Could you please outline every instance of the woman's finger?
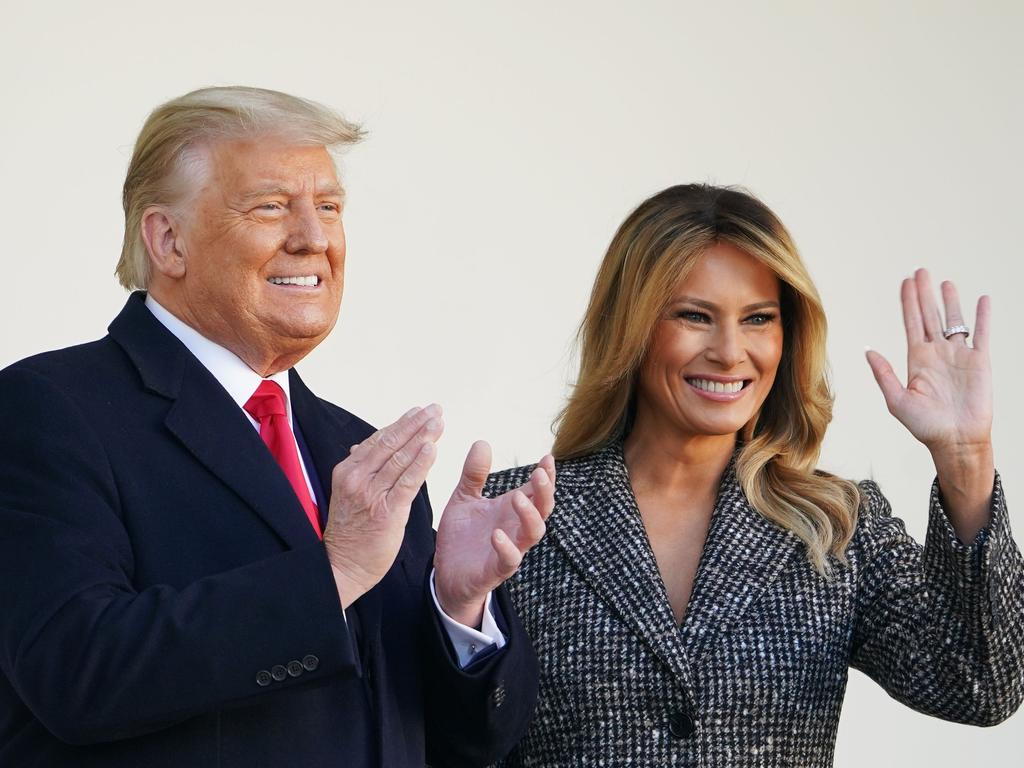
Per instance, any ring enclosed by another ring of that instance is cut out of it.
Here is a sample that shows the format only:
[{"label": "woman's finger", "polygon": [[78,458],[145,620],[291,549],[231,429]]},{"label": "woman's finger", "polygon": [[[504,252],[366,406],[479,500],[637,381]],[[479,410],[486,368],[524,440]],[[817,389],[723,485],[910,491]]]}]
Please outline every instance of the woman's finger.
[{"label": "woman's finger", "polygon": [[932,341],[942,338],[942,322],[936,302],[929,273],[926,269],[921,268],[916,271],[914,276],[918,303],[920,308],[921,321],[927,338]]},{"label": "woman's finger", "polygon": [[920,343],[926,340],[922,322],[920,308],[918,304],[916,284],[912,278],[902,280],[901,287],[901,302],[908,346]]},{"label": "woman's finger", "polygon": [[991,319],[991,301],[990,297],[986,295],[982,295],[978,300],[976,312],[973,347],[988,353],[990,321]]},{"label": "woman's finger", "polygon": [[904,392],[904,388],[898,377],[885,357],[873,350],[868,349],[865,353],[875,379],[881,390],[889,412],[894,414],[900,398]]},{"label": "woman's finger", "polygon": [[[962,314],[957,290],[954,284],[950,281],[942,281],[940,288],[945,310],[945,327],[952,327],[965,324]],[[949,337],[950,341],[958,341],[966,345],[967,338],[967,334],[963,333],[959,333]]]}]

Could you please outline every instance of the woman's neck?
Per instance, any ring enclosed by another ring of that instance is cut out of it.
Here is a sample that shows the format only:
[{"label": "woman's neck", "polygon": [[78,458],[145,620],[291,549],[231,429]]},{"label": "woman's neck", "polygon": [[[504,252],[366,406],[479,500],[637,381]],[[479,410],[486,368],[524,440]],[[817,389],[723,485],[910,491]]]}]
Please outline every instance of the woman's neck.
[{"label": "woman's neck", "polygon": [[712,490],[717,487],[733,453],[736,442],[735,435],[681,437],[676,433],[666,430],[653,430],[634,427],[623,446],[624,458],[634,491],[639,496],[650,493],[672,495]]}]

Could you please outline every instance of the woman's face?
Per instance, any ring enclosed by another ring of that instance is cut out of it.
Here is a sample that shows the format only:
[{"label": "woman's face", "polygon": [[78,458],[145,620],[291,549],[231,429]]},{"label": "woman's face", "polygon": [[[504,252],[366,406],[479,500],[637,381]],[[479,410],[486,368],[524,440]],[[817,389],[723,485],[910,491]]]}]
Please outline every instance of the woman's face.
[{"label": "woman's face", "polygon": [[683,439],[702,436],[734,435],[757,413],[772,387],[783,349],[779,280],[772,270],[734,246],[723,242],[710,247],[676,288],[667,312],[657,323],[651,347],[639,372],[635,429],[669,429]]}]

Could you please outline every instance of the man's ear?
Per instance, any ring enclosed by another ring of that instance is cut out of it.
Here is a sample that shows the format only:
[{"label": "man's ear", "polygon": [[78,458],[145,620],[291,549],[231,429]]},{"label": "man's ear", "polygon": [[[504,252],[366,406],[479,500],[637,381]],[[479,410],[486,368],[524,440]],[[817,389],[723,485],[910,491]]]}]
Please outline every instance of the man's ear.
[{"label": "man's ear", "polygon": [[180,234],[178,230],[179,222],[163,207],[151,207],[143,213],[141,224],[141,234],[147,250],[152,270],[169,278],[178,279],[184,277],[186,270],[185,256],[182,251]]}]

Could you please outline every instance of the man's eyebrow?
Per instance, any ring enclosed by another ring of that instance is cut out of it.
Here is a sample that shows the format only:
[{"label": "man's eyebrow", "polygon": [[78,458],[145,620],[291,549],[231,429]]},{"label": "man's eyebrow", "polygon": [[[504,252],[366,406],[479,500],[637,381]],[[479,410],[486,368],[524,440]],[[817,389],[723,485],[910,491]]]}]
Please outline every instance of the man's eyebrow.
[{"label": "man's eyebrow", "polygon": [[[689,303],[713,311],[719,309],[718,305],[708,301],[687,296],[679,296],[674,299],[673,303]],[[766,308],[780,308],[779,302],[774,300],[768,300],[747,305],[741,308],[742,313]]]},{"label": "man's eyebrow", "polygon": [[[265,186],[260,186],[242,194],[241,196],[243,200],[248,200],[256,198],[280,196],[285,197],[294,197],[297,193],[295,189],[276,184],[270,184]],[[344,197],[344,190],[339,184],[329,183],[318,188],[316,192],[317,197],[331,196],[336,197]]]}]

